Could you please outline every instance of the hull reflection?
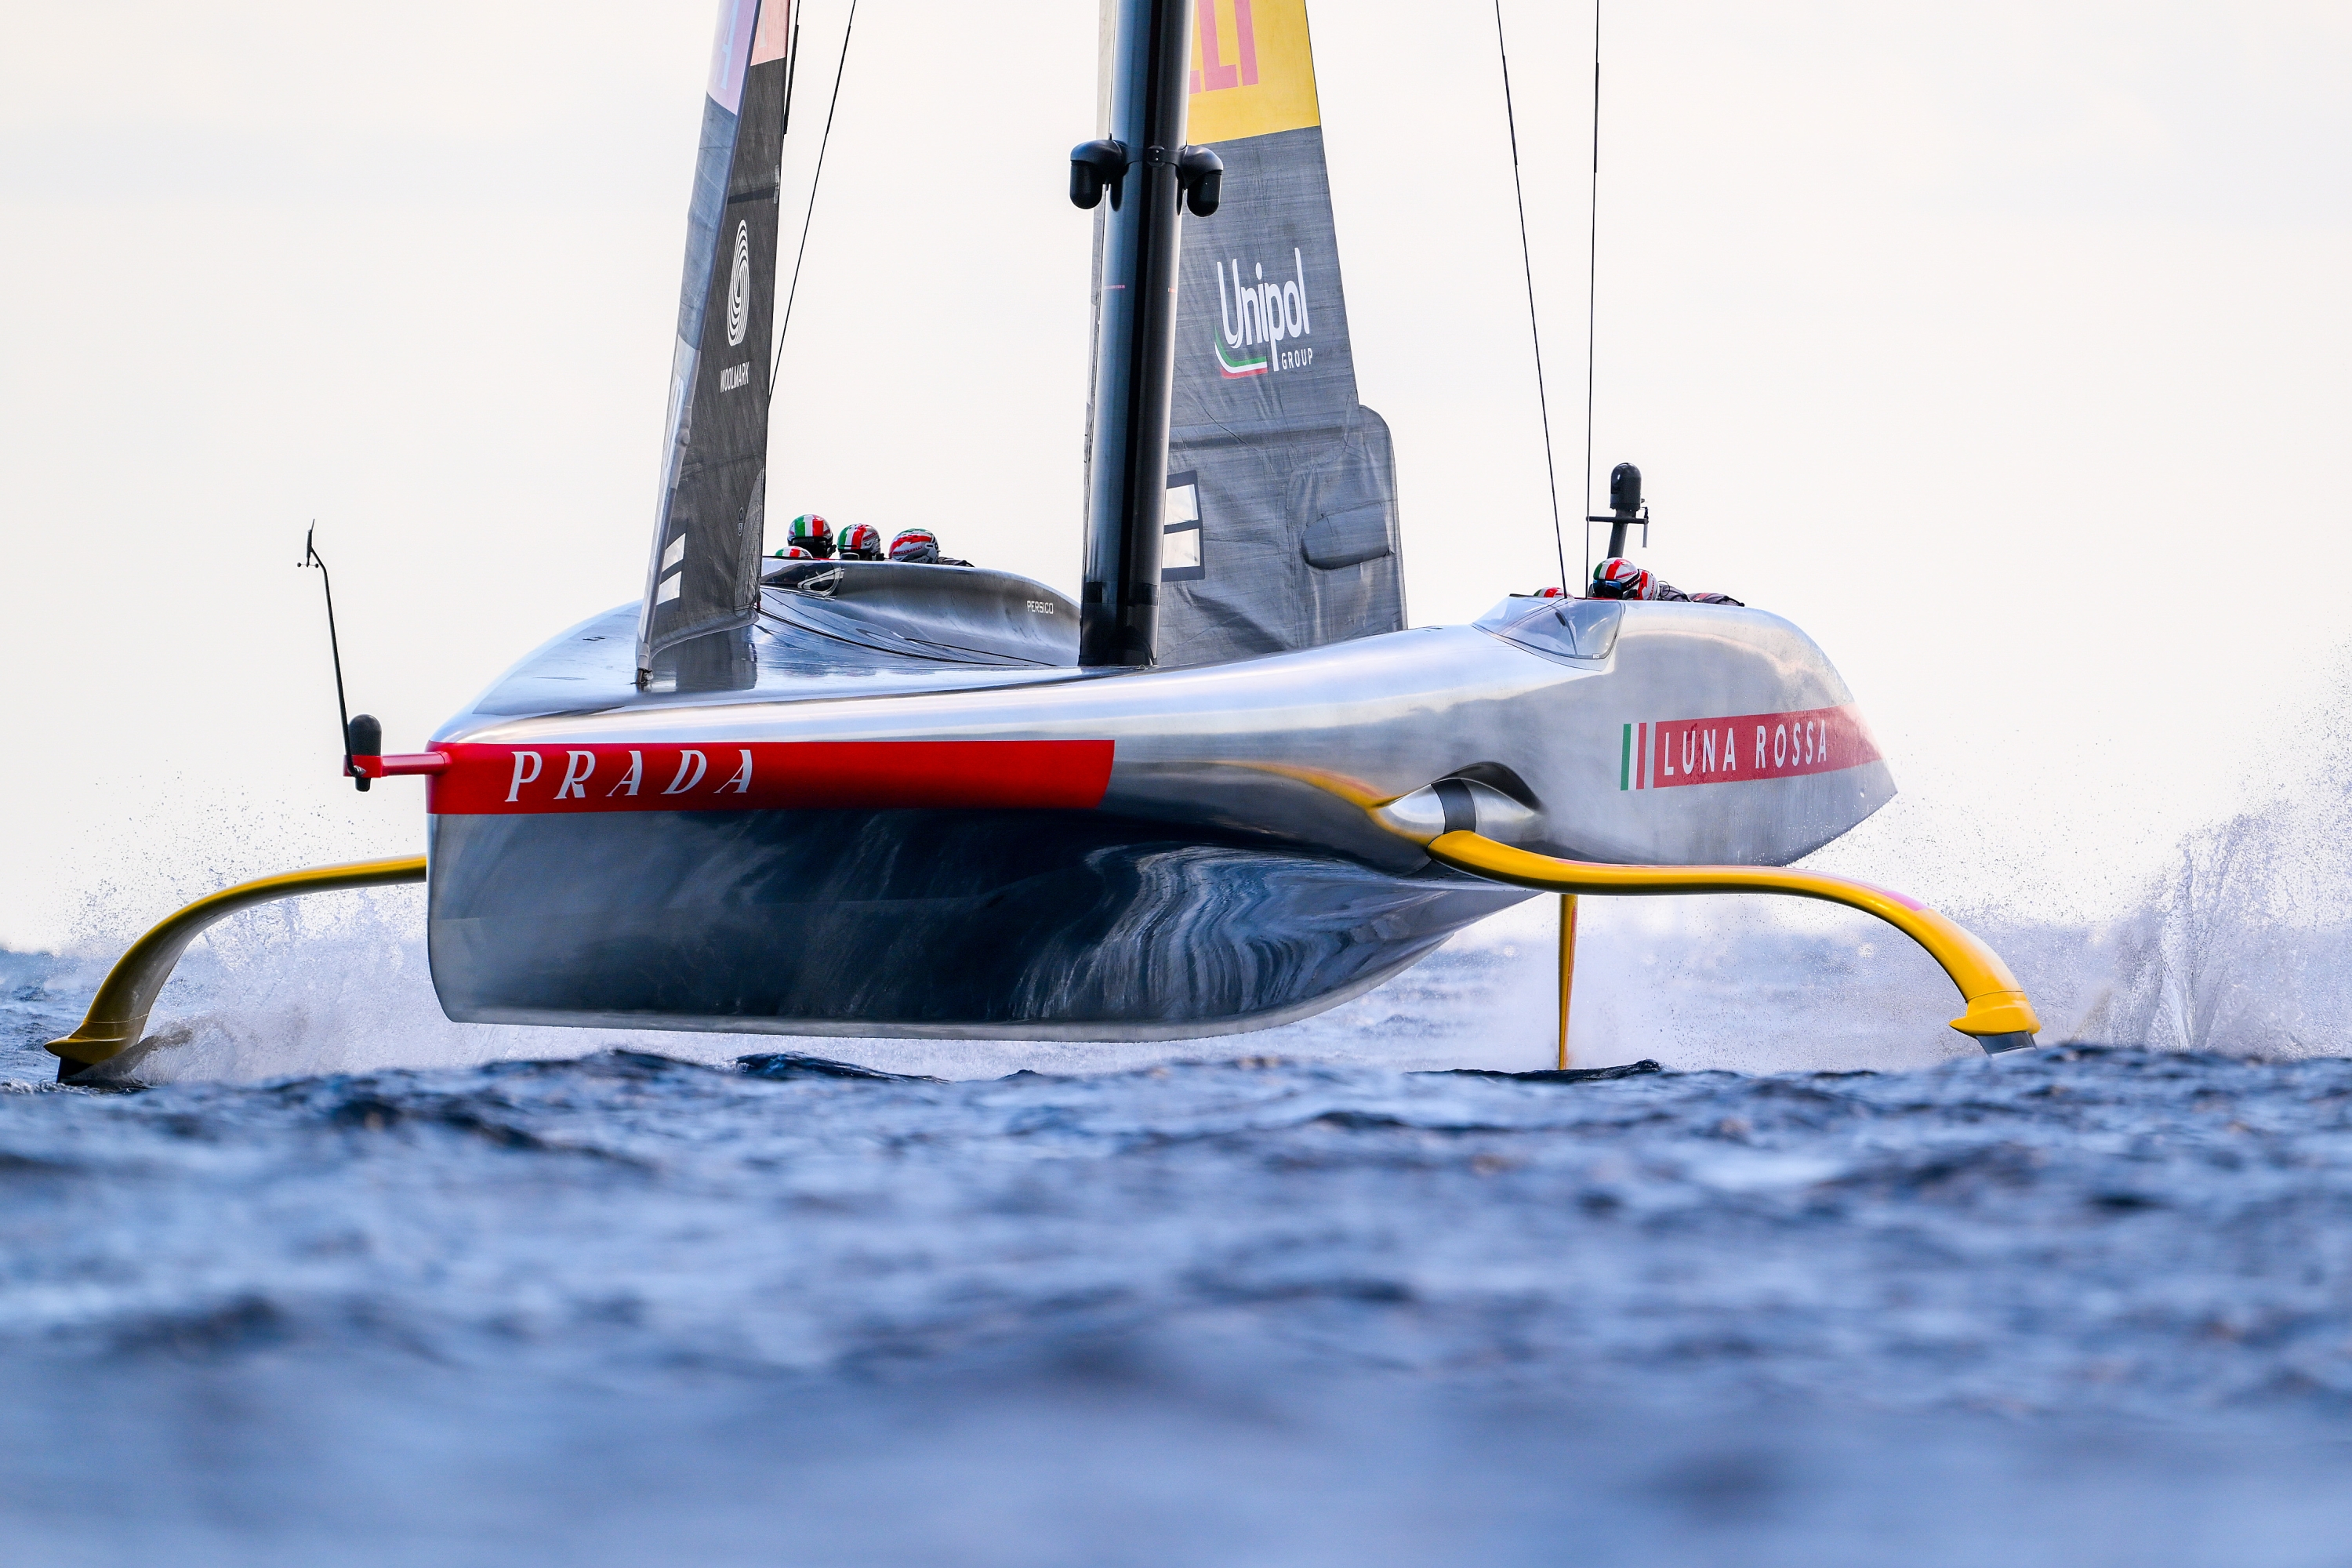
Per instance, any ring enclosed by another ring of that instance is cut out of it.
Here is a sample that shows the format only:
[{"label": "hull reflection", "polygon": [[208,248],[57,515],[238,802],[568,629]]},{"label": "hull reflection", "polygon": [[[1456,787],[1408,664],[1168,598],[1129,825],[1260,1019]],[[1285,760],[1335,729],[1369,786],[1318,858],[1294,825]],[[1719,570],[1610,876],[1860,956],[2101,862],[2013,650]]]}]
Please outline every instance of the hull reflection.
[{"label": "hull reflection", "polygon": [[964,1035],[1087,1039],[1180,1037],[1260,1028],[1333,1006],[1424,957],[1454,931],[1528,895],[1438,869],[1402,879],[1339,858],[1176,837],[1147,822],[1083,812],[801,811],[436,818],[429,923],[433,975],[450,1016],[464,1021],[731,1029],[799,1034]]}]

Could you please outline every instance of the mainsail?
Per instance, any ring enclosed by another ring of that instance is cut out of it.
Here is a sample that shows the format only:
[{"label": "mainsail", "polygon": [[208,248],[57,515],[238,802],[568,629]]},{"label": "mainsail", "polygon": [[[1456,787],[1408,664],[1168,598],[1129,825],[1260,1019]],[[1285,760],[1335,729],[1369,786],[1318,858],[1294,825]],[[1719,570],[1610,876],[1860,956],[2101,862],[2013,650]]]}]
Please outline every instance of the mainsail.
[{"label": "mainsail", "polygon": [[1163,667],[1207,664],[1402,629],[1404,619],[1392,448],[1385,421],[1358,403],[1304,0],[1198,0],[1188,142],[1210,146],[1223,162],[1223,204],[1213,216],[1183,225],[1166,533],[1162,559],[1159,660]]},{"label": "mainsail", "polygon": [[789,0],[722,0],[692,192],[655,536],[637,638],[639,679],[653,670],[656,656],[685,640],[748,625],[756,616],[758,557],[761,554],[781,150],[786,94]]}]

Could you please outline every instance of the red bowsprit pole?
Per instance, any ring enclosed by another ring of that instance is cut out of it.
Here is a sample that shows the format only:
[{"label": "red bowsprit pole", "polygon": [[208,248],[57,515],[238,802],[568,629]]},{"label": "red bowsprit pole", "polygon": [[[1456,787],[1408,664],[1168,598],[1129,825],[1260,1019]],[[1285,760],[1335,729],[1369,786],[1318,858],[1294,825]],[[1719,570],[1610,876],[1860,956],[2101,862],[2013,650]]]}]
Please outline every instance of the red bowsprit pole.
[{"label": "red bowsprit pole", "polygon": [[436,751],[418,753],[353,752],[349,760],[354,773],[367,779],[405,775],[432,775],[446,772],[453,762],[448,753]]}]

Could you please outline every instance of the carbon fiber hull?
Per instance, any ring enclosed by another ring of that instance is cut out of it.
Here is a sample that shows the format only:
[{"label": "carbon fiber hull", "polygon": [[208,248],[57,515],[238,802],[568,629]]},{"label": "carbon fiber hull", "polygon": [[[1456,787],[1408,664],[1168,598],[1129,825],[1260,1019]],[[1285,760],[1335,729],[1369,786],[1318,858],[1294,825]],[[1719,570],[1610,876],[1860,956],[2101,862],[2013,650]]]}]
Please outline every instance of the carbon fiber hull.
[{"label": "carbon fiber hull", "polygon": [[1171,835],[1166,826],[1097,813],[907,810],[439,817],[435,822],[429,922],[432,971],[449,1015],[458,1020],[826,1034],[1138,1039],[1209,1035],[1266,1026],[1337,1004],[1419,960],[1456,930],[1527,895],[1449,873],[1391,877],[1346,859]]},{"label": "carbon fiber hull", "polygon": [[1783,864],[1848,829],[1894,793],[1836,672],[1793,626],[1748,609],[1514,599],[1475,626],[1409,631],[1204,668],[1099,673],[1074,668],[1076,607],[1048,588],[1009,574],[940,567],[801,564],[771,573],[756,632],[684,653],[648,690],[635,683],[624,608],[570,631],[522,662],[434,741],[452,761],[432,782],[428,941],[443,1007],[457,1020],[836,1034],[1139,1039],[1260,1028],[1335,1005],[1415,962],[1461,928],[1528,895],[1435,866],[1423,846],[1453,825],[1549,853],[1614,862]]}]

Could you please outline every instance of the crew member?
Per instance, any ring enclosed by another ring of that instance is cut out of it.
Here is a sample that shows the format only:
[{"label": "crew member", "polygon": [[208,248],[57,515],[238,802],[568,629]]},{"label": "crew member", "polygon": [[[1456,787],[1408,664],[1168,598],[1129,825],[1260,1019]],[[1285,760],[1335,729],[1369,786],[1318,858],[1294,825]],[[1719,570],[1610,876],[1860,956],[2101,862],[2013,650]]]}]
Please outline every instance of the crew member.
[{"label": "crew member", "polygon": [[1687,602],[1742,606],[1743,602],[1717,593],[1685,593],[1622,557],[1610,557],[1594,566],[1590,592],[1591,597],[1607,599]]},{"label": "crew member", "polygon": [[870,525],[861,523],[847,526],[841,530],[838,538],[838,552],[841,560],[880,561],[885,559],[883,542],[878,531]]},{"label": "crew member", "polygon": [[793,521],[790,532],[790,544],[804,550],[813,557],[819,559],[831,558],[835,552],[834,534],[825,519],[817,514],[803,514]]},{"label": "crew member", "polygon": [[912,528],[899,531],[891,542],[887,556],[891,561],[906,563],[929,563],[970,566],[970,562],[945,557],[940,552],[936,535],[929,529]]}]

